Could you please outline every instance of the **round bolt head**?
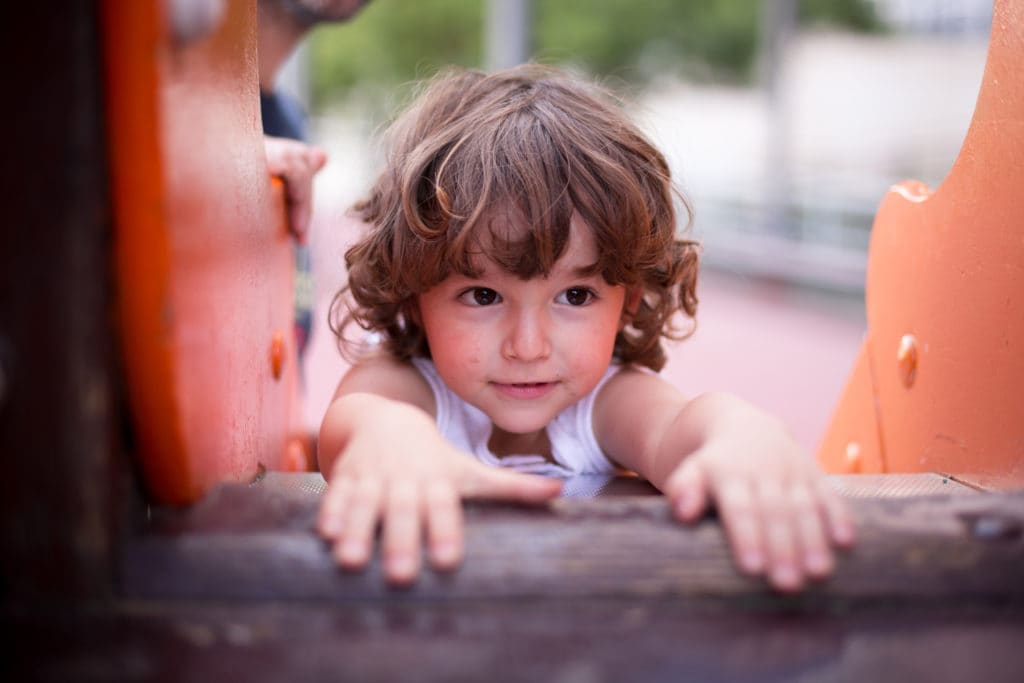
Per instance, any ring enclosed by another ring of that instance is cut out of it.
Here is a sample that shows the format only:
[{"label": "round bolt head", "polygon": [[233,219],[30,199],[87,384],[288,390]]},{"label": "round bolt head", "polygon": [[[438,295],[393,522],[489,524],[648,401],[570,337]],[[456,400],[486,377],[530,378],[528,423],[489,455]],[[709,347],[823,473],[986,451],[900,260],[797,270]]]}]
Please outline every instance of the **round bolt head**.
[{"label": "round bolt head", "polygon": [[913,384],[916,378],[918,359],[917,342],[915,337],[910,334],[905,334],[901,338],[897,353],[897,368],[902,382],[905,387],[910,388]]},{"label": "round bolt head", "polygon": [[862,463],[862,451],[859,443],[852,441],[846,445],[845,458],[846,468],[849,473],[857,473],[861,471]]},{"label": "round bolt head", "polygon": [[271,341],[270,358],[273,378],[278,381],[281,377],[285,360],[285,344],[283,334],[279,331],[275,331]]}]

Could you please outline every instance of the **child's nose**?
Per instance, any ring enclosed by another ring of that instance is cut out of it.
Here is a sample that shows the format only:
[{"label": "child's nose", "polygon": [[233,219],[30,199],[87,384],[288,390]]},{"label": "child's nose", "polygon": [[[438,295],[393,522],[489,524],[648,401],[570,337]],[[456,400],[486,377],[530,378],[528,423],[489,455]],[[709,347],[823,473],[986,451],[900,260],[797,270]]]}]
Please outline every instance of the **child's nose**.
[{"label": "child's nose", "polygon": [[551,352],[549,330],[550,322],[544,314],[531,312],[520,312],[512,321],[510,329],[503,343],[503,354],[507,358],[523,361],[531,361],[546,358]]}]

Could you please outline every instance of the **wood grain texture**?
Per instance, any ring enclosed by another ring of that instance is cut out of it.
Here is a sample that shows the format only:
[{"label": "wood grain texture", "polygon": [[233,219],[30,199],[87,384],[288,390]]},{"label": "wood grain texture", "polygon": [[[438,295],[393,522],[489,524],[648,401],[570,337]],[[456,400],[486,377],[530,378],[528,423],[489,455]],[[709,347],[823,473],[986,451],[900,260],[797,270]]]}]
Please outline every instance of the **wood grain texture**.
[{"label": "wood grain texture", "polygon": [[0,61],[11,66],[5,88],[12,103],[4,107],[4,127],[8,134],[0,160],[0,189],[4,218],[0,233],[0,456],[3,466],[0,482],[0,600],[61,599],[108,593],[111,589],[112,549],[116,542],[116,511],[119,501],[118,383],[115,339],[109,304],[113,287],[109,249],[111,239],[97,25],[95,2],[72,0],[57,8],[47,3],[3,3],[0,7]]},{"label": "wood grain texture", "polygon": [[[558,500],[544,509],[479,504],[466,507],[466,562],[451,576],[427,572],[412,589],[396,590],[386,586],[376,561],[363,573],[345,573],[336,568],[313,528],[317,498],[298,490],[271,491],[225,484],[189,511],[159,511],[143,534],[126,543],[122,573],[124,594],[134,597],[184,598],[377,600],[498,599],[566,597],[642,597],[731,598],[761,596],[776,599],[762,581],[741,576],[734,568],[718,521],[712,517],[686,527],[671,518],[664,498],[647,495]],[[980,494],[891,499],[852,499],[850,503],[858,522],[860,541],[855,549],[841,556],[836,576],[794,600],[910,600],[927,599],[1024,602],[1024,494]]]},{"label": "wood grain texture", "polygon": [[899,681],[1017,683],[1024,678],[1024,617],[1020,614],[963,614],[936,600],[916,612],[880,607],[867,612],[801,614],[753,609],[726,612],[669,600],[554,599],[533,601],[464,601],[388,604],[378,602],[328,603],[132,603],[100,613],[60,612],[37,614],[18,622],[19,645],[4,662],[15,680],[61,681],[371,681],[541,681],[609,683],[613,681],[785,682],[798,681]]}]

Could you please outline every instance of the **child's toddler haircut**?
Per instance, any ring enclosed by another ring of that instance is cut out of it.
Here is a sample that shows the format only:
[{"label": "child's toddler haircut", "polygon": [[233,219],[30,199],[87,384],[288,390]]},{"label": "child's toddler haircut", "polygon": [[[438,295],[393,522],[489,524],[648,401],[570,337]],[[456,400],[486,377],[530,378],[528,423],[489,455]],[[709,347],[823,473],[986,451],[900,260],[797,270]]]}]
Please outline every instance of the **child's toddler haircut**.
[{"label": "child's toddler haircut", "polygon": [[547,67],[526,65],[487,75],[478,71],[452,70],[440,74],[388,131],[386,168],[356,211],[370,226],[369,233],[345,253],[349,283],[336,295],[331,312],[332,328],[344,345],[344,329],[351,323],[380,334],[383,349],[400,359],[431,356],[415,308],[416,297],[455,272],[476,277],[475,261],[482,252],[497,265],[523,279],[547,275],[566,247],[574,212],[592,232],[600,258],[593,268],[609,283],[642,288],[642,300],[615,339],[614,358],[660,370],[666,361],[660,338],[686,337],[672,322],[680,310],[691,320],[696,312],[697,243],[680,236],[672,197],[679,196],[688,224],[691,211],[684,197],[674,189],[666,159],[628,118],[611,93]]}]

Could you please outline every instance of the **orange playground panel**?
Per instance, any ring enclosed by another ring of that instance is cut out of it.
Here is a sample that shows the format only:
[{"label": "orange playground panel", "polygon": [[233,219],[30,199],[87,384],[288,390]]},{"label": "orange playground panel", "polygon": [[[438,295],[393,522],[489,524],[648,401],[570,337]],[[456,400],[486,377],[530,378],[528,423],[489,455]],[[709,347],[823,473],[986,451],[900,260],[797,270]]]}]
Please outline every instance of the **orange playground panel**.
[{"label": "orange playground panel", "polygon": [[182,35],[189,27],[173,26],[163,11],[173,3],[105,0],[102,11],[121,346],[136,445],[150,494],[161,503],[193,502],[217,482],[252,480],[261,469],[303,468],[286,457],[289,433],[300,418],[294,399],[297,379],[292,330],[293,260],[280,185],[275,190],[267,171],[262,141],[255,56],[256,6],[252,0],[230,0],[223,18],[208,35]]},{"label": "orange playground panel", "polygon": [[[219,481],[250,481],[261,471],[307,469],[308,457],[293,438],[301,426],[292,327],[292,261],[281,190],[268,176],[262,145],[255,52],[256,1],[228,0],[225,17],[206,34],[163,14],[174,3],[103,0],[102,23],[122,356],[138,456],[152,497],[161,503],[191,503]],[[946,181],[934,191],[912,180],[898,184],[883,198],[873,229],[867,276],[867,336],[818,453],[819,462],[832,473],[940,472],[983,487],[1024,486],[1024,305],[1024,69],[1024,4],[997,0],[986,68],[974,117],[960,154]]]},{"label": "orange playground panel", "polygon": [[944,182],[934,191],[915,181],[900,182],[885,195],[873,225],[867,272],[867,334],[853,371],[817,455],[830,473],[941,472],[985,488],[1021,488],[1024,482],[1024,224],[1024,3],[996,0],[987,61],[973,119],[956,162]]}]

